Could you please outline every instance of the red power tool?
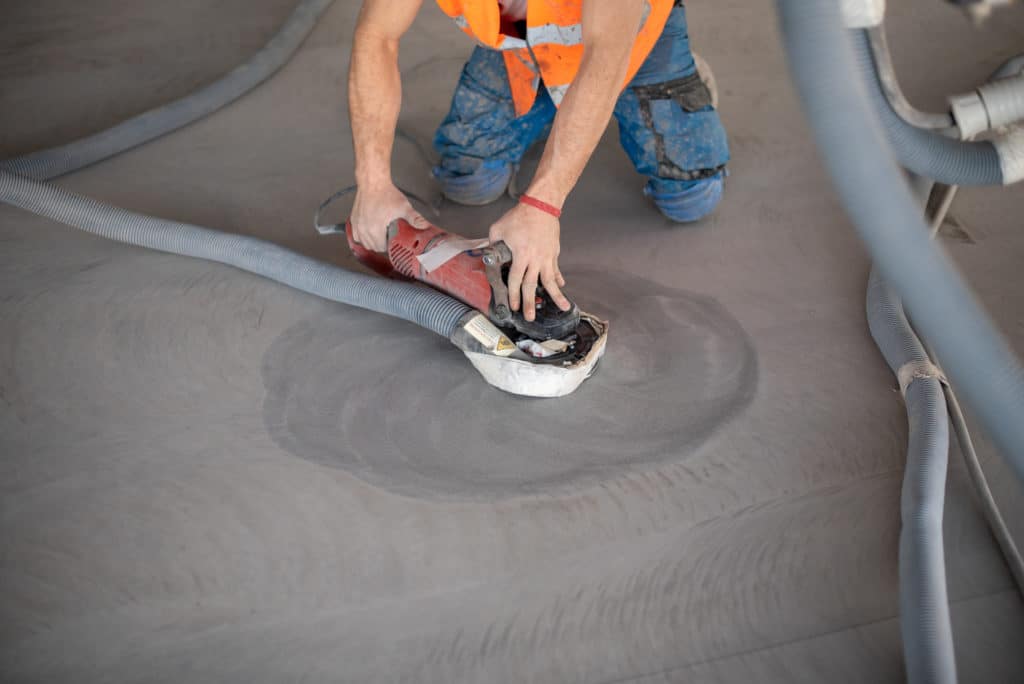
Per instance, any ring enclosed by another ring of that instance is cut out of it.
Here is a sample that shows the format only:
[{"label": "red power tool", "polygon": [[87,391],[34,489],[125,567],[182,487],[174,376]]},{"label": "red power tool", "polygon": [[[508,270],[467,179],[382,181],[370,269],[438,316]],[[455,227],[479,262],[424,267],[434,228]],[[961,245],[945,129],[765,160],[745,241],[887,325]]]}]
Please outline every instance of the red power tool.
[{"label": "red power tool", "polygon": [[[593,373],[606,348],[608,322],[580,310],[574,303],[568,311],[560,311],[543,287],[539,287],[532,305],[536,317],[530,322],[509,307],[508,276],[513,254],[503,242],[490,244],[485,240],[468,240],[430,224],[422,231],[401,218],[387,226],[387,253],[376,253],[355,242],[350,221],[343,226],[351,250],[359,260],[382,276],[418,280],[467,304],[475,310],[462,316],[449,335],[450,341],[459,348],[488,383],[513,394],[535,397],[559,397],[571,393]],[[355,185],[336,192],[321,204],[314,215],[314,227],[323,235],[342,232],[342,224],[321,224],[321,212],[335,200],[356,191]]]},{"label": "red power tool", "polygon": [[349,245],[356,257],[379,274],[392,277],[396,274],[424,282],[460,300],[483,313],[497,326],[509,332],[513,329],[526,337],[539,342],[550,340],[566,340],[574,336],[580,326],[580,311],[574,303],[568,311],[561,311],[540,284],[534,301],[535,319],[527,322],[520,311],[512,311],[509,305],[507,281],[512,255],[505,242],[479,246],[480,241],[471,241],[432,225],[421,231],[403,219],[397,219],[389,225],[387,233],[387,254],[372,252],[353,240],[350,221],[345,227]]}]

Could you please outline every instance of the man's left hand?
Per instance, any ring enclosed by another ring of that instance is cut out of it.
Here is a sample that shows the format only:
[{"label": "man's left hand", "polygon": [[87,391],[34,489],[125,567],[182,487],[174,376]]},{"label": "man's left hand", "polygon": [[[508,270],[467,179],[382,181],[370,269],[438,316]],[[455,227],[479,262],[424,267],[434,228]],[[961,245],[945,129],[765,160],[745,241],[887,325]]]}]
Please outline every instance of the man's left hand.
[{"label": "man's left hand", "polygon": [[572,306],[560,290],[566,284],[558,266],[558,258],[560,250],[560,224],[558,218],[529,206],[520,204],[509,211],[490,228],[489,235],[491,242],[504,241],[511,251],[513,259],[508,278],[509,304],[515,312],[523,302],[523,315],[526,320],[533,321],[535,317],[535,299],[538,283],[542,284],[554,302],[560,309],[567,311]]}]

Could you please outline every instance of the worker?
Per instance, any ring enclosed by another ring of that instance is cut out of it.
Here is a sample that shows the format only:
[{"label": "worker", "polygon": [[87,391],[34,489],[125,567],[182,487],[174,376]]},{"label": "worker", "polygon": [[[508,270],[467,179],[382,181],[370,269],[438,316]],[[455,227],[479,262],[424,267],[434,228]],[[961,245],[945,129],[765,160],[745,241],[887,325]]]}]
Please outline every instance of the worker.
[{"label": "worker", "polygon": [[[432,172],[448,200],[477,206],[497,200],[514,180],[522,156],[535,141],[547,138],[536,173],[517,204],[489,228],[490,241],[504,240],[514,255],[508,278],[510,307],[533,301],[540,283],[560,308],[571,306],[560,290],[566,285],[558,266],[561,209],[614,113],[621,143],[638,172],[647,178],[644,192],[667,218],[684,224],[707,216],[721,200],[728,150],[725,132],[705,84],[700,80],[690,48],[682,0],[437,0],[443,12],[479,43],[463,69],[448,112],[433,140],[441,159]],[[401,96],[398,56],[399,40],[411,25],[424,0],[364,0],[355,30],[349,80],[349,102],[358,189],[351,216],[354,239],[370,249],[386,251],[386,225],[399,216],[420,227],[427,223],[391,181],[390,161]],[[533,321],[534,306],[523,306],[523,317]]]}]

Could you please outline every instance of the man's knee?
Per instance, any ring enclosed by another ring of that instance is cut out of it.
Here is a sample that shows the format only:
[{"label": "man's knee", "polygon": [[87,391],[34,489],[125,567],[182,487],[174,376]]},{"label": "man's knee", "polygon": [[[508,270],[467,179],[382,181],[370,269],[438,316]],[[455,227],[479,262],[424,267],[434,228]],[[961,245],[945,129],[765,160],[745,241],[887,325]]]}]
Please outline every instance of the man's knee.
[{"label": "man's knee", "polygon": [[721,200],[725,166],[729,159],[728,141],[718,113],[712,105],[710,91],[695,72],[688,76],[659,83],[629,87],[623,94],[616,109],[622,144],[639,172],[650,178],[645,191],[667,217],[680,222],[694,221],[711,212]]},{"label": "man's knee", "polygon": [[684,181],[665,179],[654,177],[650,178],[644,188],[644,194],[652,199],[655,205],[666,218],[678,223],[689,223],[697,221],[711,214],[717,207],[723,197],[725,170],[723,169],[713,175],[697,180]]},{"label": "man's knee", "polygon": [[486,205],[500,198],[506,191],[517,169],[516,164],[498,159],[484,159],[460,157],[442,158],[441,163],[433,169],[432,174],[439,184],[443,195],[448,199],[462,205],[475,206]]}]

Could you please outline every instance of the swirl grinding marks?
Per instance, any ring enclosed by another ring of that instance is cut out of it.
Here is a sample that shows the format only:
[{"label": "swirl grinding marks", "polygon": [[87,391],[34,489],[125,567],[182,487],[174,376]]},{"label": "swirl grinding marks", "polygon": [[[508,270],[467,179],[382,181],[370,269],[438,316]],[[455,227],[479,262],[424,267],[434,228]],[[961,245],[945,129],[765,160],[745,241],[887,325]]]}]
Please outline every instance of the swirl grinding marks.
[{"label": "swirl grinding marks", "polygon": [[742,411],[753,397],[757,382],[756,357],[750,340],[737,321],[714,299],[687,291],[671,289],[624,273],[581,270],[572,272],[569,284],[581,307],[611,319],[608,352],[593,376],[568,398],[541,400],[512,396],[486,385],[458,350],[445,341],[408,324],[368,312],[345,309],[328,318],[303,321],[286,330],[269,348],[262,363],[265,386],[264,423],[277,444],[297,457],[343,469],[375,485],[408,496],[470,500],[564,491],[611,479],[624,472],[684,459],[718,428]]}]

